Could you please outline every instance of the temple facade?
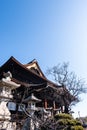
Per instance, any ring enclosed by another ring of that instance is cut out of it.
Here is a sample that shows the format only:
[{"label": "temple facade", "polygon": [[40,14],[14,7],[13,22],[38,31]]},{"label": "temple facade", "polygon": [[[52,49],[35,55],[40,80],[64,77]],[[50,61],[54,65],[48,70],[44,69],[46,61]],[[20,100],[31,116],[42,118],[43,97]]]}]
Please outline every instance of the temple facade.
[{"label": "temple facade", "polygon": [[[22,127],[23,129],[25,125],[24,124],[27,119],[28,119],[30,115],[32,120],[32,116],[34,113],[38,116],[37,112],[39,111],[43,111],[45,115],[40,117],[45,119],[48,115],[51,116],[54,114],[62,112],[67,113],[69,112],[69,106],[72,101],[73,101],[73,97],[66,88],[65,86],[60,86],[47,79],[45,75],[43,73],[37,61],[35,60],[33,60],[27,64],[24,65],[19,62],[18,60],[13,57],[10,57],[0,68],[0,129],[5,130],[22,130]],[[30,130],[34,130],[34,123],[32,127]],[[38,123],[36,120],[36,122],[38,128]],[[31,122],[30,126],[32,124]]]}]

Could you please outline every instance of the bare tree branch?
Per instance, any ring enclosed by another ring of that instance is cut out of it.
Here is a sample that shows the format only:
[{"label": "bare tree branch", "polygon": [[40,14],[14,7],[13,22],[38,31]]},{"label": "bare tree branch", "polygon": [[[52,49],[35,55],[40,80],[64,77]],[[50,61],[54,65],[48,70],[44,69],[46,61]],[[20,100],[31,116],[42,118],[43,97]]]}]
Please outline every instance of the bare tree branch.
[{"label": "bare tree branch", "polygon": [[80,97],[79,99],[80,94],[85,93],[87,92],[86,89],[87,91],[86,85],[84,80],[82,79],[77,78],[76,74],[73,72],[69,72],[69,68],[68,70],[69,66],[69,63],[65,63],[65,61],[62,65],[60,64],[57,65],[52,67],[53,68],[48,68],[46,72],[46,74],[52,76],[53,80],[58,84],[66,86],[66,87],[69,91],[75,98],[75,102],[78,101],[80,101]]}]

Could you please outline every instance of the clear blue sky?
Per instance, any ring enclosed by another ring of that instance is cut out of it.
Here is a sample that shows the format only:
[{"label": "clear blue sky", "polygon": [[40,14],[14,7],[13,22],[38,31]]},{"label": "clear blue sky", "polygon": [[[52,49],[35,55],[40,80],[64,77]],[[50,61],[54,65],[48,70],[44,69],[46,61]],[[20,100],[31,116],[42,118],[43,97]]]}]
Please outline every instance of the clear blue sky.
[{"label": "clear blue sky", "polygon": [[[26,63],[30,61],[35,58],[37,59],[41,67],[44,72],[46,71],[47,67],[51,67],[61,62],[70,62],[70,67],[71,71],[74,71],[78,76],[83,78],[87,81],[87,57],[86,59],[87,53],[87,0],[0,0],[0,65],[2,65],[9,57],[13,55],[16,58],[22,63]],[[75,110],[75,115],[78,116],[78,111],[80,111],[80,115],[83,116],[87,116],[87,110],[86,112],[87,102],[87,95],[83,95],[82,97],[83,101],[76,106],[75,105],[74,112]]]}]

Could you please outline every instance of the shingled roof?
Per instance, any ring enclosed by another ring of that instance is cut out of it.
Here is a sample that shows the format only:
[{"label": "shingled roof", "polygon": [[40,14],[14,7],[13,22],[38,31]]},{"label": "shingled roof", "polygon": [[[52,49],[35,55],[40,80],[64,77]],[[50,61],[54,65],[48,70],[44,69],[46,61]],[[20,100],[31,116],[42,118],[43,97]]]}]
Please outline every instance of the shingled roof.
[{"label": "shingled roof", "polygon": [[[24,65],[22,64],[16,59],[12,56],[7,62],[0,67],[0,78],[4,77],[3,76],[3,73],[6,72],[10,71],[12,74],[12,80],[16,82],[17,83],[21,84],[21,87],[17,89],[20,89],[20,91],[24,91],[24,87],[27,88],[27,89],[29,93],[34,92],[38,94],[42,98],[44,98],[44,95],[49,99],[58,101],[59,103],[58,99],[59,100],[62,96],[63,100],[67,101],[68,102],[72,102],[72,101],[74,98],[64,86],[60,86],[47,79],[45,75],[43,73],[37,61],[35,60],[32,61],[27,64]],[[28,96],[26,93],[26,97]],[[47,93],[49,94],[46,94]],[[66,100],[65,99],[66,97]]]}]

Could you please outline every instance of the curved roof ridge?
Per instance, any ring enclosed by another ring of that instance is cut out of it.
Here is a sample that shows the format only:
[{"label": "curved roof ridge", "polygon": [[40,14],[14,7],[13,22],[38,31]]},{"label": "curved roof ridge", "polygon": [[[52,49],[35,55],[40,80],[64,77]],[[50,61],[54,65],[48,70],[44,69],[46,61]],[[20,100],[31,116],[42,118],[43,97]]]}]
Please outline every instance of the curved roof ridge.
[{"label": "curved roof ridge", "polygon": [[[36,73],[35,73],[29,69],[24,65],[17,60],[17,59],[12,56],[0,67],[0,69],[3,69],[9,62],[13,61],[19,65],[24,69],[29,72],[33,74],[47,82],[49,83],[47,84],[54,84],[52,85],[56,87],[57,86],[59,86],[59,85],[49,80],[44,76],[41,76]],[[37,64],[39,68],[40,68],[38,64],[38,61]],[[43,73],[41,69],[40,69],[42,73]]]},{"label": "curved roof ridge", "polygon": [[39,77],[43,79],[43,80],[47,80],[46,79],[45,77],[42,77],[36,73],[32,72],[31,70],[26,67],[24,66],[26,65],[24,65],[17,60],[17,59],[12,56],[0,67],[0,69],[4,67],[12,60],[23,68],[28,71],[32,73],[33,74],[34,74]]},{"label": "curved roof ridge", "polygon": [[40,72],[45,79],[47,79],[40,67],[37,60],[35,59],[33,59],[33,60],[26,64],[23,65],[27,67],[33,65],[35,62]]},{"label": "curved roof ridge", "polygon": [[34,62],[38,62],[37,61],[34,57],[34,59],[27,63],[28,64],[30,64]]}]

